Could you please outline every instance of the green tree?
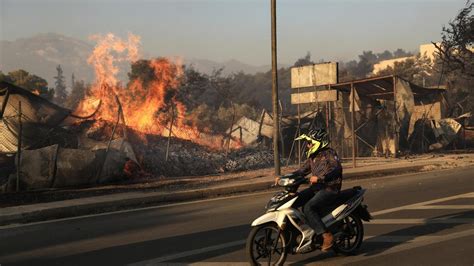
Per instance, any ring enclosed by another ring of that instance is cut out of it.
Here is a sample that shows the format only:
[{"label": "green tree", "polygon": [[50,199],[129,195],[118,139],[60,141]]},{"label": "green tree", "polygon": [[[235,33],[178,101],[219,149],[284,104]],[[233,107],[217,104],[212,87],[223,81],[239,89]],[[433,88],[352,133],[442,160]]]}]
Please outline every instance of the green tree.
[{"label": "green tree", "polygon": [[59,64],[56,69],[57,71],[57,76],[54,77],[55,81],[55,102],[59,104],[64,104],[67,98],[68,94],[66,89],[65,78],[63,74],[63,70]]},{"label": "green tree", "polygon": [[179,100],[186,104],[189,110],[195,108],[203,103],[205,103],[208,107],[212,107],[214,109],[221,104],[218,96],[217,95],[219,89],[215,88],[221,85],[219,84],[223,78],[221,75],[222,71],[216,70],[210,75],[205,74],[201,73],[195,69],[191,66],[184,66],[185,71],[182,79],[181,80],[181,85],[178,96]]},{"label": "green tree", "polygon": [[75,110],[78,106],[80,102],[85,96],[88,90],[89,86],[85,85],[85,82],[82,80],[78,81],[75,81],[70,93],[67,97],[65,104],[66,107],[70,109]]},{"label": "green tree", "polygon": [[0,81],[4,81],[7,82],[12,83],[12,81],[10,77],[2,72],[1,70],[0,73]]},{"label": "green tree", "polygon": [[339,81],[343,82],[355,79],[365,78],[372,74],[374,64],[375,64],[383,60],[388,60],[394,58],[398,58],[403,57],[412,56],[412,54],[402,49],[399,48],[393,52],[386,50],[384,52],[375,54],[371,51],[365,51],[359,56],[359,60],[353,60],[346,62],[341,62],[339,65]]},{"label": "green tree", "polygon": [[130,72],[128,73],[129,81],[132,82],[138,79],[142,81],[145,86],[151,81],[155,80],[156,79],[155,74],[153,69],[150,65],[150,60],[142,59],[141,59],[132,63]]},{"label": "green tree", "polygon": [[46,99],[51,100],[54,95],[54,89],[49,89],[47,85],[48,85],[47,81],[39,76],[33,75],[22,69],[16,70],[8,73],[9,81],[16,85],[32,92]]},{"label": "green tree", "polygon": [[373,65],[378,62],[377,57],[372,51],[363,51],[363,52],[359,57],[359,61],[357,65],[357,67],[354,71],[355,76],[359,77],[360,78],[364,78],[368,76],[368,74],[372,73],[373,69]]},{"label": "green tree", "polygon": [[72,73],[71,78],[71,89],[74,87],[75,83],[75,77],[74,73]]},{"label": "green tree", "polygon": [[379,61],[391,59],[393,58],[393,56],[391,52],[387,50],[383,51],[385,52],[379,53],[377,55],[377,61]]},{"label": "green tree", "polygon": [[413,54],[409,52],[407,52],[404,50],[400,48],[399,48],[393,52],[393,58],[407,57],[412,56],[413,56]]},{"label": "green tree", "polygon": [[254,120],[257,119],[257,111],[252,107],[246,104],[235,104],[232,106],[224,107],[226,106],[221,106],[216,110],[210,107],[206,104],[202,104],[192,110],[187,117],[188,123],[192,124],[202,131],[208,131],[216,133],[225,133],[230,128],[235,111],[234,123],[244,116]]},{"label": "green tree", "polygon": [[311,53],[308,51],[306,55],[304,57],[300,58],[295,62],[293,66],[296,67],[298,67],[308,65],[314,64],[314,63],[311,59]]},{"label": "green tree", "polygon": [[409,58],[403,61],[395,62],[393,67],[388,66],[386,69],[379,71],[379,75],[396,75],[401,77],[420,86],[428,87],[429,86],[436,86],[439,80],[439,76],[433,69],[431,60],[425,56],[418,55],[414,58]]},{"label": "green tree", "polygon": [[197,127],[200,131],[207,132],[216,130],[213,127],[214,123],[213,119],[214,115],[213,116],[213,111],[208,105],[203,103],[190,111],[188,116],[186,117],[188,124],[192,124],[192,125]]}]

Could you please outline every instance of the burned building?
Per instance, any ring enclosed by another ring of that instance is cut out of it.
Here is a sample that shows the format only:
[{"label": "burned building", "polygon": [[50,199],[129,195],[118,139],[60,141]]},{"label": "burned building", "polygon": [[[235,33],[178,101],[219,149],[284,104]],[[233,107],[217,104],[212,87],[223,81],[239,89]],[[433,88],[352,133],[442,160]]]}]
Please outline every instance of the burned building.
[{"label": "burned building", "polygon": [[441,135],[436,133],[436,124],[426,131],[419,127],[420,121],[431,123],[442,121],[446,117],[447,103],[444,96],[445,89],[421,87],[397,76],[389,75],[362,79],[305,89],[301,92],[292,95],[292,104],[313,104],[319,115],[315,122],[315,126],[326,128],[330,136],[333,147],[344,157],[387,156],[396,156],[403,152],[424,151],[436,148],[430,145],[439,141]]},{"label": "burned building", "polygon": [[402,151],[410,150],[410,140],[413,133],[415,122],[421,119],[440,119],[445,117],[446,103],[443,95],[444,89],[429,89],[418,86],[397,76],[385,76],[358,80],[330,85],[330,89],[336,90],[339,98],[333,102],[328,102],[326,107],[327,116],[332,117],[328,122],[329,132],[336,149],[340,150],[341,154],[348,157],[355,150],[355,156],[368,156],[375,155],[396,156]]},{"label": "burned building", "polygon": [[72,111],[56,105],[27,90],[3,81],[0,84],[0,156],[0,192],[19,188],[28,189],[64,187],[105,182],[123,174],[124,165],[129,160],[137,161],[130,144],[122,139],[113,139],[109,143],[86,138],[81,133],[70,129],[72,125],[87,118],[75,116]]},{"label": "burned building", "polygon": [[[0,119],[0,192],[84,186],[94,186],[98,184],[144,178],[203,175],[234,171],[240,171],[266,167],[272,165],[272,152],[267,150],[235,149],[232,145],[230,150],[215,149],[220,146],[220,141],[224,136],[201,133],[197,142],[179,137],[188,132],[179,129],[163,128],[161,134],[145,133],[118,122],[125,121],[120,107],[115,122],[102,119],[96,115],[104,105],[98,104],[96,111],[84,117],[75,116],[72,111],[56,105],[24,89],[5,82],[0,82],[0,109],[3,114]],[[214,146],[205,146],[201,143],[210,143]]]}]

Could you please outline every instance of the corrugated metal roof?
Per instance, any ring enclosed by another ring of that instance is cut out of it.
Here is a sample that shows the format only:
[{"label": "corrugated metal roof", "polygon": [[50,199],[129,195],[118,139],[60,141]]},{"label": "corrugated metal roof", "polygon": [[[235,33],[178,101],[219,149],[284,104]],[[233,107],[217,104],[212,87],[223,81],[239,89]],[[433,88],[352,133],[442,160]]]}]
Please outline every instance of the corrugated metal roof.
[{"label": "corrugated metal roof", "polygon": [[66,118],[71,114],[71,111],[56,105],[26,90],[9,83],[2,81],[0,83],[0,102],[2,105],[8,90],[9,96],[2,119],[0,121],[0,152],[8,153],[17,151],[17,141],[19,133],[19,102],[21,102],[22,114],[22,123],[23,127],[22,134],[22,148],[28,148],[33,146],[47,136],[51,129],[59,125]]},{"label": "corrugated metal roof", "polygon": [[393,95],[394,79],[400,79],[405,81],[409,83],[412,91],[415,97],[419,97],[430,94],[437,93],[441,93],[445,91],[444,89],[431,89],[422,87],[408,81],[398,76],[394,75],[390,75],[386,76],[382,76],[360,79],[331,85],[331,88],[337,89],[341,91],[350,92],[352,84],[357,90],[357,94],[378,99],[383,99],[388,100],[393,99]]}]

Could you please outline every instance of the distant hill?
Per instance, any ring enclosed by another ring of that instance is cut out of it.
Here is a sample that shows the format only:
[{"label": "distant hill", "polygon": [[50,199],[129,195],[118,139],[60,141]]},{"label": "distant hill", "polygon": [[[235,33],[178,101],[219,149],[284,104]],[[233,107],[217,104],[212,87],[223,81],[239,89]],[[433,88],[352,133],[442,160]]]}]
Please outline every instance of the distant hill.
[{"label": "distant hill", "polygon": [[[44,78],[48,81],[50,87],[54,86],[54,77],[56,74],[56,67],[59,63],[62,67],[69,87],[71,82],[71,74],[74,73],[77,80],[84,80],[87,82],[92,82],[94,78],[93,68],[87,64],[87,60],[93,49],[93,44],[82,40],[55,33],[45,33],[26,38],[22,38],[12,41],[0,41],[0,70],[5,73],[13,70],[22,69]],[[200,72],[209,74],[218,69],[224,67],[223,74],[225,75],[242,71],[248,74],[253,74],[259,72],[265,72],[270,70],[270,65],[264,66],[255,66],[243,63],[233,59],[222,63],[204,59],[188,59],[184,58],[185,65],[191,65]],[[126,80],[126,76],[127,68],[118,76],[122,80]]]},{"label": "distant hill", "polygon": [[87,59],[93,49],[93,45],[84,41],[54,33],[47,33],[38,35],[28,38],[23,38],[12,41],[0,41],[0,70],[5,73],[13,70],[24,69],[29,72],[44,78],[48,81],[50,87],[54,87],[54,80],[53,78],[56,74],[56,65],[61,64],[67,81],[67,85],[70,86],[70,78],[73,71],[77,80],[82,79],[88,81],[93,80],[93,70],[87,63]]},{"label": "distant hill", "polygon": [[271,65],[261,66],[255,66],[244,63],[234,59],[226,61],[221,63],[209,60],[203,59],[198,59],[192,58],[194,59],[185,59],[184,64],[193,66],[196,69],[203,73],[210,74],[214,71],[224,67],[223,74],[226,75],[233,73],[237,73],[241,71],[247,74],[252,74],[260,72],[266,72],[271,69]]}]

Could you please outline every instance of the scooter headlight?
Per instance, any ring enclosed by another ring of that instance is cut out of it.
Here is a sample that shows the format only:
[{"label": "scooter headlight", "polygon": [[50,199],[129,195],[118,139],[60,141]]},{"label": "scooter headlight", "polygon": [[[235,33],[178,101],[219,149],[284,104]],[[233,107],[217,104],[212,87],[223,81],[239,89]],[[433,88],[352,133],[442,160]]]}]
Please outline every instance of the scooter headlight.
[{"label": "scooter headlight", "polygon": [[280,178],[278,181],[278,185],[284,187],[285,187],[294,183],[294,179],[286,178]]}]

